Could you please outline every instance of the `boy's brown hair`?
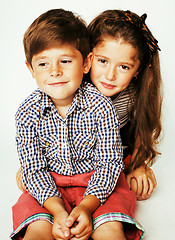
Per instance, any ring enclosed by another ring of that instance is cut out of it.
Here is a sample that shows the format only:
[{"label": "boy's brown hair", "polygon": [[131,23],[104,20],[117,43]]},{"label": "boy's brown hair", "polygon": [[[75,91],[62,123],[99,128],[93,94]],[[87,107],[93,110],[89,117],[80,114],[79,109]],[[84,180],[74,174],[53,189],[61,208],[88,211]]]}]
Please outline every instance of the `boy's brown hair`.
[{"label": "boy's brown hair", "polygon": [[74,46],[82,55],[84,61],[90,51],[89,38],[88,30],[87,30],[85,22],[79,17],[72,13],[72,12],[61,9],[54,9],[46,12],[41,15],[31,24],[27,30],[24,35],[23,41],[25,54],[27,61],[31,66],[31,61],[33,56],[38,53],[53,46],[57,43],[66,44],[70,44]]}]

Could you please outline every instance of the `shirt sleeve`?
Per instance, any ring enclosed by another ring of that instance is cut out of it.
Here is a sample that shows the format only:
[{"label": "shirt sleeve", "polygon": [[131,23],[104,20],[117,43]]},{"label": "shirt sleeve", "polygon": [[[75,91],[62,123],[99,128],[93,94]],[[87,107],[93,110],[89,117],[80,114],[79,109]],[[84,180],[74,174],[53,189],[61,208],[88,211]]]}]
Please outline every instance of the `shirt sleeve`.
[{"label": "shirt sleeve", "polygon": [[20,119],[16,119],[16,131],[17,129],[16,139],[17,147],[20,163],[22,167],[22,180],[27,191],[43,206],[44,202],[50,197],[56,196],[61,197],[61,195],[58,191],[54,181],[48,170],[47,162],[46,159],[42,153],[42,150],[39,145],[39,142],[35,128],[35,124],[30,121],[26,124],[27,123],[21,123]]},{"label": "shirt sleeve", "polygon": [[102,205],[111,193],[112,193],[116,185],[120,173],[123,169],[123,163],[122,159],[123,157],[123,153],[122,144],[119,131],[119,120],[118,116],[113,107],[112,107],[107,110],[105,108],[105,113],[102,117],[98,124],[97,130],[98,132],[97,144],[95,150],[95,156],[96,168],[94,173],[91,177],[88,184],[87,189],[84,196],[89,195],[95,195],[100,201]]}]

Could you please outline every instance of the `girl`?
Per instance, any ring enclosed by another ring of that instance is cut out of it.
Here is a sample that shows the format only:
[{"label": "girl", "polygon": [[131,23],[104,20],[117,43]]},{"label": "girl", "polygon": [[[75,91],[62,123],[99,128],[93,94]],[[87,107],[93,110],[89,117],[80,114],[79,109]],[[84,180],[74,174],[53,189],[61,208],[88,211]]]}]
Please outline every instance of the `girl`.
[{"label": "girl", "polygon": [[141,17],[129,11],[113,10],[107,10],[102,13],[93,20],[88,27],[91,37],[91,46],[93,54],[93,58],[90,76],[92,83],[105,95],[111,97],[118,111],[120,119],[121,133],[124,148],[125,170],[127,181],[130,187],[136,193],[138,200],[148,199],[156,186],[156,179],[154,174],[150,167],[153,163],[157,154],[156,148],[161,131],[161,105],[162,101],[161,92],[161,80],[159,58],[158,52],[159,48],[156,40],[151,33],[145,23],[146,13]]}]

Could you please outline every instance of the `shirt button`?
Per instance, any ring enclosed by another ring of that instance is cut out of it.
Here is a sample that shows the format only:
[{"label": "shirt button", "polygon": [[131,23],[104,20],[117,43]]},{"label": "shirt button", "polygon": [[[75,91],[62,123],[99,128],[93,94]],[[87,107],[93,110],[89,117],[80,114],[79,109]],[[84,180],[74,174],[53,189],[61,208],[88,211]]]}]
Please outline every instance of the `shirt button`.
[{"label": "shirt button", "polygon": [[69,165],[66,165],[66,169],[71,171],[72,169],[71,165],[67,164]]},{"label": "shirt button", "polygon": [[48,146],[51,144],[48,142],[46,142],[45,145]]}]

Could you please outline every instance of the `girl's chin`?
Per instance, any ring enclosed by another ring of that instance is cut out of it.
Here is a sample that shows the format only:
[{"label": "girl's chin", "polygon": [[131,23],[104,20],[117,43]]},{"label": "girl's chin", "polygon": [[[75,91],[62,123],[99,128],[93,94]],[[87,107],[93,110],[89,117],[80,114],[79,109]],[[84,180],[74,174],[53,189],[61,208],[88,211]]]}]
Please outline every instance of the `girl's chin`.
[{"label": "girl's chin", "polygon": [[111,97],[112,98],[118,95],[119,92],[117,91],[118,92],[114,91],[107,90],[103,91],[105,90],[99,92],[103,93],[102,94],[108,97]]}]

